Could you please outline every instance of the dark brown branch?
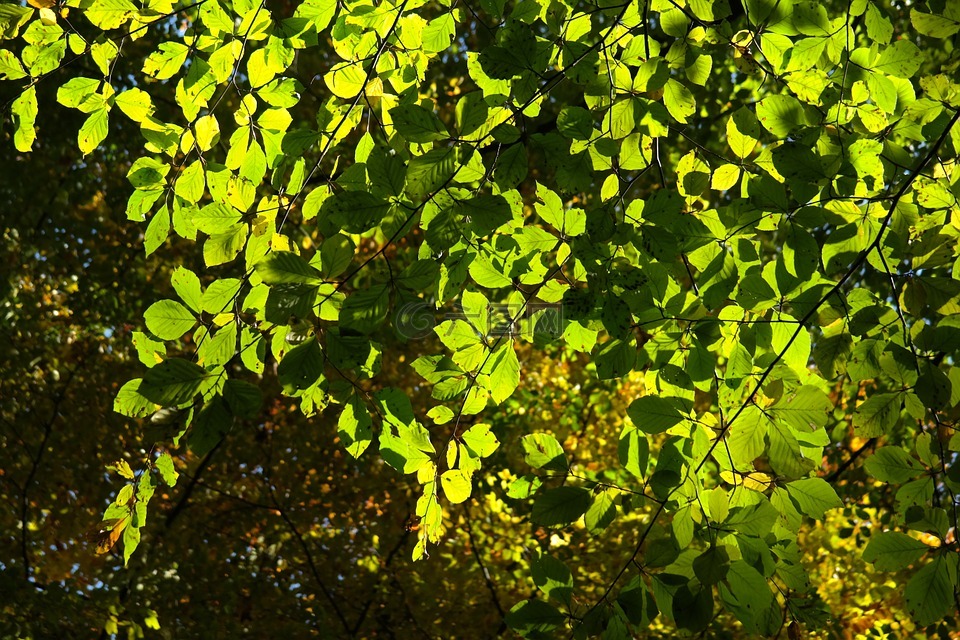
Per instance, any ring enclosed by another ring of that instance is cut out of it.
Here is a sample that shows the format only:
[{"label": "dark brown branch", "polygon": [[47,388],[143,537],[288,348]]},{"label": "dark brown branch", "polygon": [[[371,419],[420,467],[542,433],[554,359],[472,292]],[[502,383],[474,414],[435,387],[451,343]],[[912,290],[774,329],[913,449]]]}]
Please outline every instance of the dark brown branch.
[{"label": "dark brown branch", "polygon": [[[357,636],[376,597],[376,592],[374,590],[363,605],[360,615],[352,630],[352,636]],[[404,546],[410,535],[410,531],[406,530],[388,554],[384,562],[381,566],[381,570],[386,570],[390,565],[397,554]]]},{"label": "dark brown branch", "polygon": [[178,501],[168,513],[165,520],[165,527],[169,529],[177,518],[187,506],[189,501],[199,482],[201,476],[211,462],[212,458],[223,442],[222,438],[204,457],[199,464],[195,473],[191,476],[188,484],[181,495]]},{"label": "dark brown branch", "polygon": [[825,479],[826,481],[831,483],[838,479],[861,455],[864,451],[876,444],[878,438],[871,438],[865,443],[850,455],[850,457],[839,466],[829,475]]},{"label": "dark brown branch", "polygon": [[473,523],[468,505],[464,502],[464,512],[467,523],[467,530],[471,551],[480,569],[487,588],[491,595],[491,598],[496,609],[501,618],[501,622],[495,634],[498,637],[504,633],[507,629],[504,610],[500,602],[495,586],[492,581],[489,570],[484,563],[478,548],[473,531]]},{"label": "dark brown branch", "polygon": [[310,549],[296,525],[288,515],[277,499],[272,487],[268,482],[269,494],[277,512],[298,542],[305,556],[306,562],[315,581],[337,617],[349,637],[356,637],[332,593],[323,580],[320,575]]},{"label": "dark brown branch", "polygon": [[32,570],[29,553],[29,538],[28,533],[29,529],[27,521],[29,513],[29,491],[38,472],[55,422],[60,415],[60,406],[65,398],[66,393],[76,374],[85,365],[86,357],[85,355],[78,364],[71,370],[54,400],[52,414],[43,426],[43,436],[36,454],[31,456],[32,463],[30,471],[22,487],[20,511],[21,529],[21,551],[24,564],[24,579],[30,581]]}]

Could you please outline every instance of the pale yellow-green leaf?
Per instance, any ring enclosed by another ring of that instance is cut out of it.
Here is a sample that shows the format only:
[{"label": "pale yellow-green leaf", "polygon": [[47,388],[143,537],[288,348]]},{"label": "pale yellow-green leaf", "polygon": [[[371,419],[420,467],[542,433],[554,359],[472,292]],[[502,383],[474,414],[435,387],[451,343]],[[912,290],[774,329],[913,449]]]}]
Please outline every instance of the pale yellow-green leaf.
[{"label": "pale yellow-green leaf", "polygon": [[207,151],[215,144],[220,134],[220,129],[219,124],[216,118],[213,114],[208,114],[198,119],[194,127],[196,143],[201,151]]},{"label": "pale yellow-green leaf", "polygon": [[5,49],[0,51],[0,80],[14,80],[22,78],[26,76],[26,72],[21,63],[11,51]]},{"label": "pale yellow-green leaf", "polygon": [[266,49],[258,49],[251,54],[248,60],[247,67],[247,73],[251,86],[255,88],[265,85],[273,79],[276,75],[267,62],[267,53]]},{"label": "pale yellow-green leaf", "polygon": [[734,186],[740,178],[741,170],[739,166],[732,164],[726,164],[717,168],[714,172],[711,178],[711,188],[724,191],[728,190]]},{"label": "pale yellow-green leaf", "polygon": [[345,62],[334,66],[329,73],[324,76],[324,81],[332,93],[338,97],[350,100],[360,94],[366,82],[367,75],[359,62]]},{"label": "pale yellow-green leaf", "polygon": [[13,136],[13,145],[19,151],[30,151],[37,136],[33,126],[37,118],[37,91],[31,85],[12,103],[10,111],[13,118],[14,131]]},{"label": "pale yellow-green leaf", "polygon": [[116,57],[119,51],[119,47],[111,40],[95,43],[90,47],[90,54],[98,68],[105,77],[110,74],[111,64]]},{"label": "pale yellow-green leaf", "polygon": [[453,469],[445,472],[441,475],[441,484],[443,488],[444,494],[451,503],[456,504],[462,503],[469,498],[472,488],[471,473],[460,469]]},{"label": "pale yellow-green leaf", "polygon": [[123,113],[136,122],[142,122],[153,113],[154,109],[150,96],[143,90],[136,88],[132,88],[116,96],[115,103]]},{"label": "pale yellow-green leaf", "polygon": [[101,142],[106,138],[108,132],[109,122],[109,111],[106,107],[93,111],[81,127],[78,136],[78,146],[84,155],[88,154],[98,147]]},{"label": "pale yellow-green leaf", "polygon": [[696,112],[696,102],[694,96],[686,86],[671,77],[664,87],[663,102],[672,117],[681,123],[686,123],[688,118]]},{"label": "pale yellow-green leaf", "polygon": [[138,9],[130,0],[97,0],[85,11],[84,16],[95,26],[104,30],[116,29],[126,22]]},{"label": "pale yellow-green leaf", "polygon": [[601,199],[604,201],[611,199],[619,193],[620,185],[620,181],[616,174],[610,174],[604,181],[601,188]]},{"label": "pale yellow-green leaf", "polygon": [[177,179],[175,185],[175,193],[188,202],[193,203],[197,203],[203,195],[205,184],[205,179],[202,161],[196,160],[185,169],[183,171]]}]

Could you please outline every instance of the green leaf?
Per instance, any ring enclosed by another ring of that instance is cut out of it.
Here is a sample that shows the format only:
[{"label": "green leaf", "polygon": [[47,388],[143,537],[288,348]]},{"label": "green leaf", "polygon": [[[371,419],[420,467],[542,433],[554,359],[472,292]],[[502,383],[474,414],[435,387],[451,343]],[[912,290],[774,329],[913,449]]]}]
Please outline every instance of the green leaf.
[{"label": "green leaf", "polygon": [[61,104],[69,108],[79,109],[87,100],[96,95],[101,85],[101,81],[93,78],[77,77],[69,80],[58,89],[57,94],[57,101]]},{"label": "green leaf", "polygon": [[494,170],[494,180],[503,190],[515,187],[525,180],[529,172],[528,160],[526,147],[521,144],[515,144],[506,148],[500,155]]},{"label": "green leaf", "polygon": [[577,236],[585,233],[586,221],[586,214],[582,209],[565,207],[559,195],[539,184],[537,190],[538,198],[543,201],[542,205],[536,205],[537,214],[546,222],[555,228],[564,236]]},{"label": "green leaf", "polygon": [[434,452],[427,433],[418,423],[413,426],[395,426],[391,428],[385,428],[380,434],[379,440],[380,446],[380,453],[385,461],[403,474],[409,474],[416,473],[422,467],[431,462],[431,456]]},{"label": "green leaf", "polygon": [[320,218],[327,218],[340,228],[352,233],[362,233],[379,225],[389,210],[389,204],[381,198],[367,191],[346,191],[332,196],[323,201],[320,210]]},{"label": "green leaf", "polygon": [[778,138],[785,138],[794,130],[803,125],[805,121],[802,104],[795,97],[784,95],[773,95],[765,98],[757,104],[757,118],[761,126]]},{"label": "green leaf", "polygon": [[160,473],[163,480],[169,487],[175,487],[179,474],[175,469],[173,460],[169,453],[164,452],[155,460],[155,465]]},{"label": "green leaf", "polygon": [[[256,88],[267,84],[276,76],[276,72],[268,61],[268,50],[264,48],[253,51],[250,55],[247,62],[247,73],[251,87]],[[360,74],[360,80],[355,90],[344,96],[328,83],[336,96],[351,98],[357,94],[362,86],[365,75],[360,65],[355,63],[346,63],[346,68]],[[342,79],[339,86],[346,86]]]},{"label": "green leaf", "polygon": [[105,107],[92,112],[81,127],[78,136],[78,145],[82,153],[86,155],[95,150],[107,136],[109,121],[109,110]]},{"label": "green leaf", "polygon": [[165,210],[160,210],[154,214],[144,234],[144,247],[145,253],[148,257],[157,250],[166,240],[169,234],[170,226],[170,214]]},{"label": "green leaf", "polygon": [[605,380],[625,376],[632,371],[636,363],[637,352],[635,343],[631,340],[614,339],[597,346],[594,357],[596,362],[598,378]]},{"label": "green leaf", "polygon": [[515,392],[520,380],[520,364],[517,358],[512,339],[507,341],[509,342],[498,349],[491,358],[490,387],[491,397],[497,404],[501,404]]},{"label": "green leaf", "polygon": [[130,558],[140,543],[141,535],[140,530],[137,526],[128,525],[123,532],[123,552],[124,566],[127,566]]},{"label": "green leaf", "polygon": [[206,151],[210,149],[220,137],[220,130],[219,123],[214,115],[209,114],[198,119],[194,126],[196,143],[200,151]]},{"label": "green leaf", "polygon": [[153,114],[154,109],[150,95],[138,88],[132,88],[120,94],[115,97],[115,103],[125,115],[135,122],[141,123],[149,116]]},{"label": "green leaf", "polygon": [[127,174],[127,178],[136,189],[151,190],[162,190],[164,187],[164,180],[170,168],[166,163],[149,157],[142,157],[135,160]]},{"label": "green leaf", "polygon": [[829,397],[821,390],[813,386],[805,385],[796,390],[793,394],[786,394],[772,406],[768,410],[771,415],[785,422],[793,428],[801,432],[811,431],[826,425],[828,411],[832,410],[833,405]]},{"label": "green leaf", "polygon": [[724,546],[712,547],[696,558],[693,562],[693,569],[695,574],[702,584],[709,585],[716,584],[725,579],[730,567],[730,558]]},{"label": "green leaf", "polygon": [[535,499],[531,516],[533,522],[545,526],[559,526],[573,523],[586,513],[591,504],[591,495],[589,491],[583,488],[568,486],[562,486],[543,492]]},{"label": "green leaf", "polygon": [[933,561],[920,569],[907,583],[904,593],[907,609],[919,625],[924,626],[931,624],[950,614],[955,609],[954,594],[957,583],[957,571],[955,560],[948,556],[940,556]]},{"label": "green leaf", "polygon": [[177,340],[196,325],[197,320],[193,313],[178,302],[171,300],[161,300],[150,306],[144,314],[146,325],[152,334],[163,340]]},{"label": "green leaf", "polygon": [[336,0],[306,0],[297,7],[294,16],[309,19],[314,30],[319,33],[327,28],[336,12],[337,6]]},{"label": "green leaf", "polygon": [[796,434],[791,428],[775,421],[770,427],[767,434],[769,443],[768,458],[770,465],[779,476],[788,479],[794,479],[806,475],[810,470],[812,466],[803,456]]},{"label": "green leaf", "polygon": [[794,481],[785,485],[786,490],[801,512],[816,519],[822,519],[827,511],[834,508],[841,508],[843,504],[833,487],[821,478],[810,478]]},{"label": "green leaf", "polygon": [[218,443],[222,441],[233,425],[233,418],[226,409],[221,399],[217,397],[206,403],[195,419],[188,435],[188,445],[193,454],[199,456],[204,456],[214,449]]},{"label": "green leaf", "polygon": [[409,266],[397,276],[396,283],[402,287],[414,292],[419,292],[430,290],[436,281],[440,271],[440,267],[435,261],[429,260],[418,260]]},{"label": "green leaf", "polygon": [[484,48],[480,53],[479,59],[480,65],[484,73],[491,78],[499,80],[509,80],[523,73],[527,68],[523,61],[513,51],[497,45],[493,45]]},{"label": "green leaf", "polygon": [[878,7],[875,3],[870,2],[865,13],[864,20],[869,38],[884,45],[889,43],[893,33],[893,27],[889,19]]},{"label": "green leaf", "polygon": [[908,40],[897,40],[889,46],[883,48],[878,59],[873,66],[873,71],[901,78],[910,78],[918,71],[923,61],[924,56],[918,47]]},{"label": "green leaf", "polygon": [[237,225],[232,230],[211,235],[204,243],[203,252],[205,265],[209,267],[227,263],[235,259],[243,249],[247,239],[248,229],[246,225]]},{"label": "green leaf", "polygon": [[874,565],[876,569],[883,571],[898,571],[906,568],[921,558],[931,549],[924,543],[903,533],[892,531],[876,533],[871,537],[862,554],[863,560]]},{"label": "green leaf", "polygon": [[541,600],[535,600],[531,599],[520,602],[512,608],[504,620],[509,627],[525,637],[548,633],[558,627],[565,622],[566,617],[553,606]]},{"label": "green leaf", "polygon": [[323,280],[321,274],[297,254],[285,251],[273,251],[257,263],[255,268],[257,273],[267,285],[285,284],[321,284]]},{"label": "green leaf", "polygon": [[659,614],[658,608],[654,598],[647,587],[640,578],[635,576],[617,596],[617,603],[621,608],[630,623],[642,629],[647,628]]},{"label": "green leaf", "polygon": [[366,407],[358,396],[354,395],[341,412],[338,423],[338,436],[342,444],[350,455],[357,459],[366,450],[372,440],[372,421]]},{"label": "green leaf", "polygon": [[[230,412],[237,417],[251,420],[256,418],[259,413],[263,403],[263,394],[257,386],[245,381],[232,379],[226,381],[223,388],[223,399]],[[229,335],[236,341],[236,333],[234,329]],[[226,327],[220,331],[227,331]]]},{"label": "green leaf", "polygon": [[347,297],[340,312],[340,323],[343,328],[358,333],[369,333],[373,331],[385,320],[389,308],[390,290],[387,285],[376,285],[365,290],[354,292]]},{"label": "green leaf", "polygon": [[456,319],[451,321],[446,321],[435,327],[434,331],[446,347],[454,351],[453,360],[462,370],[473,371],[487,360],[488,351],[476,329],[469,323],[463,320]]},{"label": "green leaf", "polygon": [[234,231],[238,228],[242,216],[240,212],[228,205],[214,202],[205,206],[194,213],[192,220],[197,229],[211,236]]},{"label": "green leaf", "polygon": [[[752,566],[743,560],[738,560],[731,563],[728,569],[724,583],[736,601],[739,609],[747,611],[752,618],[764,615],[773,601],[773,595],[764,577]],[[739,613],[738,618],[743,622],[750,622],[744,620]]]},{"label": "green leaf", "polygon": [[543,433],[535,433],[523,437],[521,441],[524,452],[524,459],[526,463],[537,469],[543,468],[549,470],[564,472],[568,471],[569,465],[563,450],[558,441],[551,435]]},{"label": "green leaf", "polygon": [[638,478],[645,478],[649,457],[649,441],[646,435],[638,429],[627,426],[621,432],[618,445],[618,457],[623,468]]},{"label": "green leaf", "polygon": [[664,104],[672,117],[681,123],[686,123],[688,118],[696,113],[696,101],[693,95],[688,88],[673,78],[670,78],[664,87],[664,93],[663,98]]},{"label": "green leaf", "polygon": [[960,13],[955,2],[947,1],[947,12],[954,15],[938,15],[922,12],[915,8],[911,9],[910,17],[913,27],[920,33],[930,37],[943,39],[955,35],[960,29]]},{"label": "green leaf", "polygon": [[713,592],[711,588],[691,583],[681,585],[674,594],[671,603],[672,614],[679,628],[691,632],[702,632],[708,627],[713,617]]},{"label": "green leaf", "polygon": [[353,242],[349,237],[339,234],[325,239],[320,249],[320,268],[321,276],[326,279],[331,279],[346,271],[353,259],[356,248]]},{"label": "green leaf", "polygon": [[590,111],[581,107],[567,106],[559,111],[557,118],[557,130],[564,136],[568,138],[580,140],[589,140],[594,132],[594,118]]},{"label": "green leaf", "polygon": [[20,29],[34,14],[34,9],[29,6],[22,6],[12,3],[0,5],[0,35],[5,39],[12,39],[17,37]]},{"label": "green leaf", "polygon": [[728,444],[730,453],[735,464],[750,464],[763,453],[765,446],[765,439],[770,427],[769,417],[757,406],[749,406],[741,412],[740,417],[729,426]]},{"label": "green leaf", "polygon": [[526,474],[513,481],[507,488],[507,496],[513,499],[522,500],[532,497],[542,485],[542,482],[538,476],[531,474]]},{"label": "green leaf", "polygon": [[541,552],[539,556],[535,556],[530,566],[531,576],[537,587],[551,599],[569,605],[573,590],[573,576],[567,565],[551,555]]},{"label": "green leaf", "polygon": [[613,521],[617,514],[617,510],[615,501],[616,495],[616,491],[612,489],[605,489],[594,494],[592,503],[585,515],[585,526],[593,534],[598,534],[608,527]]},{"label": "green leaf", "polygon": [[164,42],[159,45],[158,50],[148,56],[143,65],[143,72],[158,80],[167,80],[182,70],[187,57],[190,51],[189,47],[179,42]]},{"label": "green leaf", "polygon": [[864,465],[866,471],[879,480],[899,485],[919,475],[923,471],[923,467],[920,463],[901,448],[892,446],[878,448],[869,458]]},{"label": "green leaf", "polygon": [[324,358],[323,353],[316,339],[310,338],[301,344],[297,345],[285,354],[277,367],[277,376],[285,394],[292,396],[296,396],[313,387],[321,381],[324,371]]},{"label": "green leaf", "polygon": [[435,191],[450,181],[457,168],[457,150],[451,146],[432,150],[421,156],[413,158],[408,165],[406,176],[406,192],[412,199],[421,199]]},{"label": "green leaf", "polygon": [[212,282],[202,296],[201,305],[202,310],[214,315],[229,312],[236,302],[236,300],[243,285],[243,281],[236,278],[224,278]]},{"label": "green leaf", "polygon": [[192,204],[199,202],[203,195],[205,190],[205,175],[203,164],[200,160],[196,160],[186,167],[177,178],[175,185],[175,193],[188,202]]},{"label": "green leaf", "polygon": [[499,446],[499,442],[489,425],[485,424],[475,424],[462,434],[461,438],[464,444],[474,457],[482,458],[487,457],[493,454]]},{"label": "green leaf", "polygon": [[444,472],[440,478],[444,494],[452,504],[459,504],[466,501],[470,496],[472,489],[472,473],[461,469],[453,469]]},{"label": "green leaf", "polygon": [[11,113],[14,124],[14,145],[17,150],[23,152],[30,152],[36,136],[34,125],[38,110],[35,88],[30,86],[20,94],[18,98],[11,104]]},{"label": "green leaf", "polygon": [[0,50],[0,80],[16,80],[26,76],[26,72],[21,63],[11,51],[5,50]]},{"label": "green leaf", "polygon": [[880,436],[890,432],[899,423],[902,402],[900,393],[877,393],[870,397],[855,410],[853,421],[856,434],[860,437],[872,438]]},{"label": "green leaf", "polygon": [[[127,461],[120,459],[115,464],[105,467],[109,470],[117,472],[122,477],[129,480],[135,479],[135,474]],[[119,503],[124,503],[121,499]]]},{"label": "green leaf", "polygon": [[456,34],[454,18],[452,13],[444,13],[429,22],[423,31],[423,50],[427,53],[435,53],[447,50]]},{"label": "green leaf", "polygon": [[163,361],[166,354],[166,348],[163,342],[151,339],[147,334],[140,332],[133,332],[133,337],[132,342],[137,350],[140,361],[147,367],[151,367]]},{"label": "green leaf", "polygon": [[113,410],[122,415],[133,418],[142,418],[152,413],[157,409],[156,404],[152,402],[141,394],[139,390],[143,380],[138,378],[126,382],[119,390],[114,401]]},{"label": "green leaf", "polygon": [[415,143],[425,143],[450,138],[446,128],[435,113],[415,104],[397,106],[389,112],[397,130],[407,141]]},{"label": "green leaf", "polygon": [[156,404],[167,406],[177,406],[192,401],[205,385],[209,374],[205,369],[189,361],[178,358],[170,358],[148,370],[138,389],[139,393],[152,402]]},{"label": "green leaf", "polygon": [[126,22],[131,16],[137,12],[137,7],[129,0],[99,0],[88,8],[84,14],[87,19],[97,27],[105,31],[118,28]]},{"label": "green leaf", "polygon": [[667,399],[657,396],[646,396],[634,400],[627,409],[628,415],[636,426],[645,433],[653,435],[664,432],[683,421],[683,416]]}]

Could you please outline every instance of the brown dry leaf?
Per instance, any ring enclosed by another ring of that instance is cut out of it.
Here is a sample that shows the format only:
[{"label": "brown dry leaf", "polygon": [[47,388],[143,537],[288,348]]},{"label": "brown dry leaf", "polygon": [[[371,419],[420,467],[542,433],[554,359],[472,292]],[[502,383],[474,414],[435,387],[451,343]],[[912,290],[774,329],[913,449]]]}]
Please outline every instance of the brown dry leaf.
[{"label": "brown dry leaf", "polygon": [[101,523],[101,528],[96,537],[96,554],[105,554],[114,546],[129,522],[129,518],[120,518],[122,519],[108,520]]}]

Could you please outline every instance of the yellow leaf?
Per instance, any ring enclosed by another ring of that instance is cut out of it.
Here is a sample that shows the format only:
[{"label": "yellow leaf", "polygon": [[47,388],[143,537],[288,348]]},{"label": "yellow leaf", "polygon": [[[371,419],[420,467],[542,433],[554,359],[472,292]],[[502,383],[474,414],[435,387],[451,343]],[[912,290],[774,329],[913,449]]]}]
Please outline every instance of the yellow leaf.
[{"label": "yellow leaf", "polygon": [[57,15],[52,9],[48,8],[40,8],[40,15],[41,23],[47,26],[53,25],[57,23]]},{"label": "yellow leaf", "polygon": [[123,518],[114,520],[106,520],[101,523],[101,528],[96,537],[96,554],[105,554],[114,546],[126,527],[129,523],[129,518]]}]

